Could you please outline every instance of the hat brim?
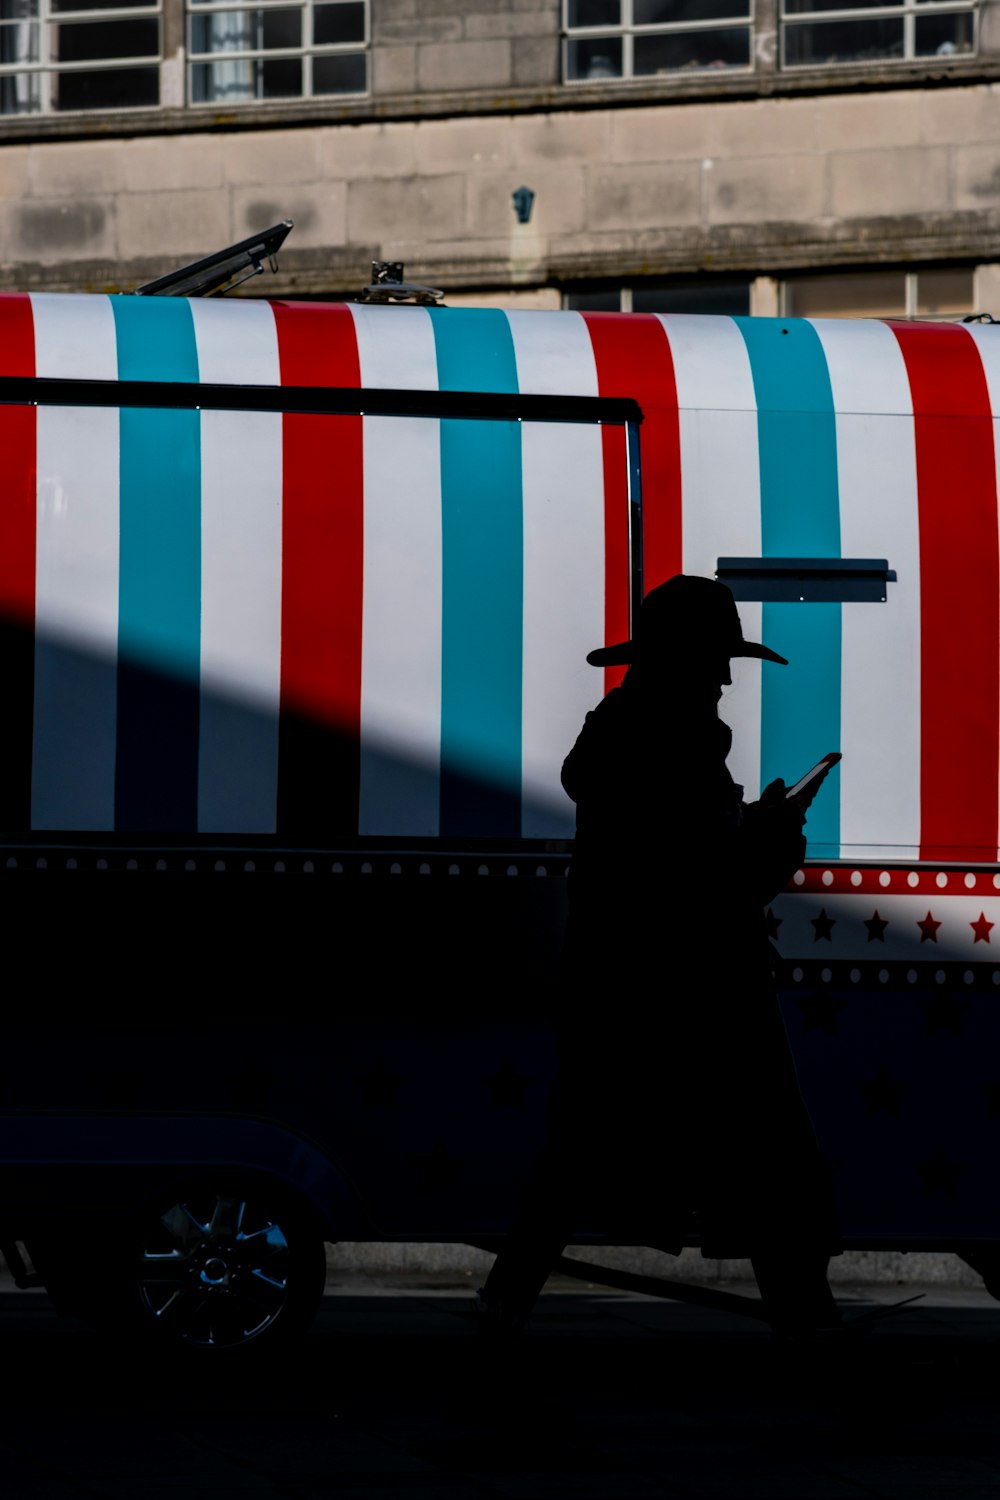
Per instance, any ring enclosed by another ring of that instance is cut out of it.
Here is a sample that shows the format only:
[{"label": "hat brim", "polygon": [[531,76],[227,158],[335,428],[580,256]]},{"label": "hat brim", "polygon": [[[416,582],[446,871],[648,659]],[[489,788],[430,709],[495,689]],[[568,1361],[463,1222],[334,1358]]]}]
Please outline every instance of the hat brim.
[{"label": "hat brim", "polygon": [[[638,654],[636,642],[630,640],[594,650],[585,657],[588,664],[597,667],[607,667],[633,664],[637,660]],[[727,653],[731,657],[746,657],[770,661],[782,665],[788,665],[788,660],[764,645],[744,641],[737,650]]]}]

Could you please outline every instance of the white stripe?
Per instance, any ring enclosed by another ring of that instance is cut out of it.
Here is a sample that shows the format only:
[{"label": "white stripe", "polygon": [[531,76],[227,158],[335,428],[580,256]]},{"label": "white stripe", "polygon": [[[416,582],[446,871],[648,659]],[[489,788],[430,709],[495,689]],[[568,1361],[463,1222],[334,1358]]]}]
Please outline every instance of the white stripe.
[{"label": "white stripe", "polygon": [[[684,572],[714,578],[720,556],[761,556],[761,514],[756,400],[748,352],[737,324],[727,317],[676,314],[660,316],[670,343],[677,385],[680,433],[682,505],[682,564]],[[748,658],[734,658],[731,663],[732,686],[725,689],[719,711],[734,733],[728,766],[748,801],[756,798],[760,790],[761,682],[762,670],[781,670]],[[760,641],[763,608],[758,602],[739,602],[739,611],[745,639]]]},{"label": "white stripe", "polygon": [[[605,515],[602,435],[598,425],[523,423],[522,430],[523,559],[522,734],[522,836],[530,838],[573,838],[576,810],[559,782],[562,764],[581,729],[585,717],[603,695],[603,673],[586,664],[586,653],[603,643],[605,624]],[[509,312],[520,393],[597,396],[598,382],[592,344],[584,319],[578,314],[559,312]]]},{"label": "white stripe", "polygon": [[852,857],[917,858],[920,838],[920,631],[919,532],[914,428],[908,378],[900,347],[890,328],[878,321],[814,320],[826,356],[835,406],[842,556],[886,559],[899,580],[888,585],[886,603],[846,603],[842,606],[841,765],[841,846]]},{"label": "white stripe", "polygon": [[433,837],[439,832],[441,712],[442,539],[439,423],[435,420],[403,417],[367,417],[364,421],[364,593],[363,597],[359,833],[370,836]]},{"label": "white stripe", "polygon": [[41,378],[116,380],[118,374],[114,316],[109,297],[80,294],[31,294],[31,301],[35,334],[36,372]]},{"label": "white stripe", "polygon": [[567,311],[509,311],[507,315],[514,345],[519,394],[528,394],[597,397],[599,393],[597,373],[592,344],[585,320],[580,313]]},{"label": "white stripe", "polygon": [[234,302],[193,297],[189,303],[193,320],[197,347],[199,378],[205,384],[264,385],[280,385],[277,339],[273,310],[267,302]]},{"label": "white stripe", "polygon": [[[202,584],[198,831],[217,833],[271,833],[276,827],[280,669],[282,531],[282,416],[278,413],[205,411],[201,420],[202,498]],[[205,382],[279,384],[278,351],[273,315],[266,304],[238,308],[192,301],[200,375]]]},{"label": "white stripe", "polygon": [[363,388],[374,388],[436,391],[438,387],[437,361],[432,321],[426,309],[418,307],[384,307],[349,304],[355,327]]},{"label": "white stripe", "polygon": [[561,766],[580,731],[587,712],[602,698],[603,673],[586,664],[586,652],[603,643],[605,578],[603,453],[600,427],[583,425],[524,423],[522,432],[523,549],[522,748],[522,836],[532,838],[572,838],[576,811],[560,785]]},{"label": "white stripe", "polygon": [[[106,830],[114,828],[119,542],[118,410],[40,407],[37,420],[36,633],[32,782],[32,826],[39,829]],[[106,297],[33,295],[37,374],[44,378],[116,379],[117,359],[113,313]]]},{"label": "white stripe", "polygon": [[[359,796],[359,833],[370,836],[433,837],[439,832],[440,782],[442,605],[442,537],[439,421],[433,419],[366,417],[363,429],[364,479],[364,569]],[[362,388],[437,390],[437,360],[432,321],[425,308],[350,306],[356,330]]]},{"label": "white stripe", "polygon": [[[993,432],[995,459],[997,470],[998,495],[1000,495],[1000,330],[990,325],[967,325],[967,330],[975,341],[982,363],[987,384],[990,407],[993,417]],[[998,828],[998,847],[1000,847],[1000,828]],[[1000,767],[998,767],[998,784],[1000,784]]]}]

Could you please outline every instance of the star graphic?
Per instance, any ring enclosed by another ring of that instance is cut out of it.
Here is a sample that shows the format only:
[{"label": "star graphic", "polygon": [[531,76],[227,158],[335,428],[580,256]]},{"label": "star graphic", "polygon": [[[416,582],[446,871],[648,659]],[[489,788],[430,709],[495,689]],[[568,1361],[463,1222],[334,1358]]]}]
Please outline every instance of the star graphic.
[{"label": "star graphic", "polygon": [[863,921],[868,933],[868,942],[879,941],[885,943],[885,930],[889,924],[888,919],[881,919],[876,908],[871,918]]},{"label": "star graphic", "polygon": [[918,1006],[925,1012],[928,1025],[928,1035],[945,1030],[955,1035],[960,1034],[963,1011],[968,1008],[966,1003],[961,1001],[951,994],[942,993],[917,1001]]},{"label": "star graphic", "polygon": [[814,942],[822,940],[832,941],[831,933],[836,920],[827,916],[825,909],[821,908],[819,915],[809,920],[814,927]]},{"label": "star graphic", "polygon": [[917,1163],[917,1170],[923,1184],[924,1192],[929,1195],[939,1193],[954,1197],[957,1193],[958,1179],[965,1169],[965,1165],[952,1160],[939,1146],[931,1158]]},{"label": "star graphic", "polygon": [[928,911],[926,918],[922,920],[918,920],[917,924],[921,931],[921,943],[928,941],[937,942],[937,930],[942,924],[934,919],[930,911]]},{"label": "star graphic", "polygon": [[778,937],[778,928],[782,925],[783,919],[775,916],[772,908],[768,907],[766,914],[766,931],[768,939],[772,941],[776,941]]},{"label": "star graphic", "polygon": [[803,1016],[803,1030],[807,1033],[820,1028],[832,1035],[838,1035],[837,1019],[840,1011],[846,1007],[846,1001],[829,993],[818,993],[814,995],[797,997],[795,1003]]},{"label": "star graphic", "polygon": [[989,921],[985,918],[985,914],[981,912],[979,919],[970,923],[975,935],[974,942],[984,941],[990,944],[990,938],[989,933],[995,924]]},{"label": "star graphic", "polygon": [[857,1086],[865,1101],[865,1114],[871,1116],[882,1112],[899,1117],[901,1096],[910,1085],[900,1080],[893,1078],[883,1063],[872,1079],[860,1081]]},{"label": "star graphic", "polygon": [[523,1106],[525,1092],[531,1080],[517,1074],[509,1060],[503,1063],[495,1074],[483,1076],[483,1082],[489,1091],[492,1108],[507,1106],[520,1110]]},{"label": "star graphic", "polygon": [[1000,1080],[997,1080],[984,1083],[983,1088],[990,1102],[990,1108],[989,1112],[991,1117],[1000,1116]]},{"label": "star graphic", "polygon": [[380,1059],[376,1066],[367,1073],[356,1077],[355,1082],[362,1095],[362,1104],[364,1108],[383,1107],[391,1111],[396,1107],[398,1090],[405,1081],[403,1077],[395,1074],[387,1067],[384,1061]]},{"label": "star graphic", "polygon": [[450,1192],[457,1188],[463,1172],[463,1162],[450,1155],[446,1147],[440,1142],[430,1153],[417,1157],[415,1162],[420,1182],[424,1188],[434,1191]]}]

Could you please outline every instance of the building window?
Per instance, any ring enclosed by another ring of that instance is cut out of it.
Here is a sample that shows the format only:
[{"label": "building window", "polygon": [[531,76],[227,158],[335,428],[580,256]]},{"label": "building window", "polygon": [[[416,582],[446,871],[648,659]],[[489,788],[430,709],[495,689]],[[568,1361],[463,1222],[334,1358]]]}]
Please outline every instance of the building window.
[{"label": "building window", "polygon": [[792,317],[957,317],[973,312],[973,269],[968,267],[947,267],[910,271],[880,270],[867,272],[809,275],[787,279],[781,286],[780,315]]},{"label": "building window", "polygon": [[748,315],[750,311],[750,280],[720,280],[706,281],[637,282],[630,285],[589,285],[564,292],[564,307],[580,311],[656,313],[716,313],[734,315]]},{"label": "building window", "polygon": [[971,54],[975,49],[975,5],[968,0],[901,0],[895,4],[875,4],[838,7],[833,0],[782,0],[782,63],[785,68],[810,67],[892,60],[938,59]]},{"label": "building window", "polygon": [[662,76],[699,70],[746,68],[751,67],[751,0],[564,0],[564,78],[569,82]]},{"label": "building window", "polygon": [[250,9],[220,0],[188,0],[189,96],[192,103],[233,104],[263,100],[366,94],[368,87],[368,0],[313,0],[291,5],[279,0],[268,0]]},{"label": "building window", "polygon": [[145,4],[140,0],[103,0],[91,6],[78,0],[0,0],[0,115],[148,107],[159,105],[160,7],[156,0]]}]

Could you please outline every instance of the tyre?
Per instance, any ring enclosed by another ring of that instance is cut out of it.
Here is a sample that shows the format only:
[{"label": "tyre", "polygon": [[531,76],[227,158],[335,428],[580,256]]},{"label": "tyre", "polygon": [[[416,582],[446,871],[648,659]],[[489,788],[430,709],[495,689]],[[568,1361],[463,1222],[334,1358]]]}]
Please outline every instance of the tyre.
[{"label": "tyre", "polygon": [[267,1184],[243,1184],[233,1181],[199,1181],[120,1231],[95,1254],[75,1258],[73,1270],[50,1242],[46,1281],[53,1299],[102,1329],[209,1356],[226,1356],[274,1346],[303,1334],[315,1316],[325,1287],[325,1241],[307,1211],[286,1193]]}]

